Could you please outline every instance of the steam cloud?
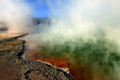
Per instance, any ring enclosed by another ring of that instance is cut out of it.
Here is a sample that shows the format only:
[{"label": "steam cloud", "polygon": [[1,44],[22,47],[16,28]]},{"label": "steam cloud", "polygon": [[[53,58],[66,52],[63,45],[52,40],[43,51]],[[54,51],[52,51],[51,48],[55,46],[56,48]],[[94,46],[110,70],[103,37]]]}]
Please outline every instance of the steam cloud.
[{"label": "steam cloud", "polygon": [[[107,80],[119,80],[120,78],[120,68],[119,70],[120,64],[120,36],[119,38],[120,30],[120,15],[119,17],[120,12],[119,5],[120,1],[118,0],[117,1],[111,0],[59,0],[54,0],[54,2],[51,0],[46,0],[47,3],[50,9],[50,13],[49,14],[51,19],[51,23],[49,26],[46,24],[42,24],[38,25],[36,29],[29,29],[34,31],[31,31],[35,33],[37,29],[37,34],[33,34],[25,38],[28,40],[31,40],[37,42],[36,47],[35,46],[33,47],[38,48],[39,51],[44,51],[44,57],[48,57],[52,56],[56,57],[64,55],[69,59],[72,64],[77,66],[79,67],[83,65],[84,65],[87,71],[91,74],[93,75],[92,80],[100,79]],[[9,27],[10,31],[13,29],[18,30],[25,29],[28,24],[32,25],[29,20],[30,20],[31,16],[31,10],[29,6],[25,4],[23,0],[22,1],[6,0],[2,0],[0,4],[0,11],[1,9],[0,19],[1,21],[5,21]],[[18,4],[19,1],[19,6]],[[5,7],[4,9],[2,8]]]},{"label": "steam cloud", "polygon": [[120,1],[106,0],[69,0],[68,2],[61,0],[62,1],[56,0],[53,3],[51,0],[47,0],[47,3],[50,8],[51,12],[50,13],[51,23],[50,27],[43,26],[45,27],[43,32],[39,31],[41,32],[38,34],[32,35],[30,38],[34,37],[33,41],[37,41],[38,43],[37,48],[38,46],[39,51],[44,51],[44,56],[47,57],[53,56],[56,57],[64,55],[69,59],[72,64],[77,66],[79,67],[83,65],[84,65],[88,73],[92,74],[93,77],[90,79],[95,80],[101,79],[106,80],[118,80],[120,79],[119,75],[120,69],[119,70],[120,64],[120,52],[119,47],[120,49],[120,44],[119,40],[120,40],[119,36],[120,28],[120,15],[119,17],[120,12],[119,5]]},{"label": "steam cloud", "polygon": [[0,3],[0,22],[4,23],[4,26],[8,28],[8,33],[19,33],[28,31],[28,28],[27,27],[31,25],[31,19],[32,15],[31,17],[32,11],[32,10],[28,4],[24,2],[26,1],[23,0],[1,0]]}]

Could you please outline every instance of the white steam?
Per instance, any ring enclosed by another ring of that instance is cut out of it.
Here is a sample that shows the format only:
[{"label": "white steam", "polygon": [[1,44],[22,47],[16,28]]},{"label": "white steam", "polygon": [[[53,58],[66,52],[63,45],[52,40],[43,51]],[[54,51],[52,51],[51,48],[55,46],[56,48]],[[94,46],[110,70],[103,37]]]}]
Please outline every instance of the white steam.
[{"label": "white steam", "polygon": [[24,2],[26,1],[22,0],[0,0],[0,21],[5,23],[7,26],[9,34],[10,33],[17,33],[29,31],[28,30],[27,26],[30,26],[31,24],[30,20],[31,22],[31,13],[32,11],[28,4]]},{"label": "white steam", "polygon": [[[77,61],[76,62],[81,60],[81,63],[88,67],[89,71],[93,72],[93,74],[99,76],[97,77],[102,77],[106,79],[107,80],[119,80],[119,76],[120,68],[119,70],[120,64],[120,49],[119,51],[120,45],[120,36],[119,38],[120,32],[120,11],[119,6],[120,0],[53,0],[46,0],[46,2],[49,7],[50,13],[49,13],[51,20],[51,26],[50,24],[49,28],[47,24],[41,24],[34,29],[33,27],[33,30],[38,31],[36,32],[40,34],[34,34],[30,36],[27,37],[27,39],[32,40],[36,42],[40,49],[38,50],[42,50],[42,49],[47,51],[54,56],[54,55],[63,54],[67,56],[69,59],[69,57],[74,59],[71,60]],[[9,32],[14,32],[12,31],[19,32],[26,32],[30,29],[26,27],[32,25],[31,20],[31,10],[30,6],[26,3],[25,4],[25,0],[1,0],[0,5],[0,21],[5,22],[9,28]],[[106,74],[112,77],[108,77],[104,74]],[[107,69],[109,71],[105,73],[104,73]],[[53,55],[52,53],[56,52]],[[93,63],[93,65],[90,64]],[[41,26],[43,27],[38,27]],[[69,48],[70,50],[67,49]]]},{"label": "white steam", "polygon": [[[51,23],[50,27],[45,28],[44,32],[39,31],[41,32],[38,34],[33,35],[28,39],[32,40],[37,41],[40,51],[43,49],[47,52],[48,49],[48,54],[45,55],[53,54],[52,55],[52,56],[60,54],[66,55],[68,57],[73,61],[73,60],[77,62],[77,59],[79,63],[79,61],[89,68],[92,73],[93,71],[93,75],[99,78],[101,78],[101,77],[106,80],[119,80],[119,73],[120,69],[117,67],[120,67],[119,63],[120,53],[120,49],[119,51],[120,45],[120,36],[119,38],[120,32],[120,15],[119,17],[120,12],[119,5],[120,1],[118,0],[68,0],[53,0],[46,0],[47,3],[50,9],[50,13]],[[67,51],[69,52],[67,55]],[[36,30],[38,30],[41,28],[39,27],[40,28]],[[107,71],[109,72],[104,72]]]},{"label": "white steam", "polygon": [[[98,30],[99,28],[103,30],[106,34],[116,34],[118,32],[119,34],[120,26],[120,15],[119,17],[120,12],[119,7],[119,3],[120,1],[108,0],[76,0],[70,0],[70,4],[65,4],[57,0],[56,1],[56,3],[52,4],[52,1],[47,4],[50,4],[50,8],[52,12],[55,17],[58,17],[58,21],[56,20],[53,21],[54,25],[51,27],[53,27],[51,32],[57,32],[58,34],[63,32],[63,34],[69,36],[67,35],[72,36],[71,34],[86,36],[92,34],[96,31],[96,29]],[[57,8],[55,8],[54,4],[58,4]],[[118,33],[117,37],[119,35]]]},{"label": "white steam", "polygon": [[[120,1],[118,0],[117,1],[111,0],[66,0],[54,0],[54,2],[51,0],[46,0],[47,3],[49,7],[50,11],[49,16],[52,20],[50,21],[52,22],[50,27],[46,28],[46,25],[42,25],[42,28],[45,27],[46,31],[44,29],[44,33],[41,33],[38,36],[38,37],[36,35],[36,40],[38,40],[40,39],[41,41],[50,40],[52,41],[54,39],[59,42],[60,38],[59,40],[60,36],[61,36],[67,39],[61,39],[63,40],[62,41],[69,39],[73,40],[74,37],[77,37],[90,38],[103,36],[119,42],[120,26],[120,15],[119,17],[120,12],[119,5]],[[38,27],[37,32],[40,30],[41,31],[40,27]],[[39,39],[38,38],[39,37]]]}]

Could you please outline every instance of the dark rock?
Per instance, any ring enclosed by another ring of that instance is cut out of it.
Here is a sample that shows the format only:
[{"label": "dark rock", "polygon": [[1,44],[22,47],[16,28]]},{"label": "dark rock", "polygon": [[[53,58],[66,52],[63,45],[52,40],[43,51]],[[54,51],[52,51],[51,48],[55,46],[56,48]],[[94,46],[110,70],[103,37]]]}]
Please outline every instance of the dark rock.
[{"label": "dark rock", "polygon": [[[2,76],[4,77],[0,77],[0,80],[9,80],[7,79],[14,80],[73,80],[72,76],[68,73],[59,68],[55,67],[57,66],[51,65],[49,62],[48,64],[42,61],[38,61],[32,60],[25,58],[26,53],[25,50],[25,41],[23,40],[15,40],[18,38],[26,35],[28,34],[25,34],[18,36],[7,39],[4,39],[0,41],[0,46],[1,44],[0,51],[0,70],[3,70],[1,71],[0,72],[0,76],[4,75]],[[7,77],[5,76],[8,75]],[[2,65],[3,64],[5,65]]]}]

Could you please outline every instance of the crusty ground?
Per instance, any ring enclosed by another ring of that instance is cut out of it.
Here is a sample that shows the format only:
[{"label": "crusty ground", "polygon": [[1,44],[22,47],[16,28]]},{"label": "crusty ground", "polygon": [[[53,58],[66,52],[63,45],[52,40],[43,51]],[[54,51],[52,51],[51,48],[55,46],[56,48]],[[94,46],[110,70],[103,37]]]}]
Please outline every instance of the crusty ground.
[{"label": "crusty ground", "polygon": [[25,41],[23,40],[18,40],[16,39],[22,36],[20,35],[15,37],[4,39],[3,38],[0,42],[0,80],[73,80],[72,76],[68,73],[59,68],[56,67],[50,64],[40,61],[32,60],[25,58],[25,56],[27,52],[25,49]]}]

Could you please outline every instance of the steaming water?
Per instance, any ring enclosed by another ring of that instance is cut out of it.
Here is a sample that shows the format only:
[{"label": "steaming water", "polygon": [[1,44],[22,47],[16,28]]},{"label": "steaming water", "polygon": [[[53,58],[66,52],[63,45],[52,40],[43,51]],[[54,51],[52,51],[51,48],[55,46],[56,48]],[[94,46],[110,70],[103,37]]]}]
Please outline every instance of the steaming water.
[{"label": "steaming water", "polygon": [[40,30],[39,34],[35,34],[28,38],[30,40],[37,42],[37,47],[39,51],[39,52],[43,52],[43,58],[55,57],[66,56],[70,63],[78,68],[84,66],[87,74],[92,76],[91,80],[118,80],[120,79],[119,75],[120,69],[119,70],[120,64],[120,44],[119,40],[120,40],[119,36],[120,26],[119,21],[120,23],[120,15],[119,17],[120,9],[119,11],[118,6],[119,0],[118,2],[105,0],[91,0],[93,1],[87,0],[69,0],[68,4],[61,1],[55,0],[57,1],[53,2],[50,0],[48,2],[52,15],[49,15],[52,17],[50,26],[46,28],[46,24],[43,28],[38,27]]},{"label": "steaming water", "polygon": [[117,43],[108,39],[104,37],[93,37],[97,39],[96,40],[90,39],[84,40],[84,38],[80,37],[81,36],[72,38],[74,39],[69,39],[63,42],[60,42],[66,39],[62,37],[64,36],[60,36],[58,37],[53,39],[42,41],[42,39],[38,41],[42,42],[36,47],[39,49],[39,52],[44,52],[43,56],[42,54],[43,59],[46,58],[55,57],[66,56],[70,63],[71,64],[79,68],[80,66],[81,68],[84,64],[85,70],[89,73],[88,75],[92,74],[92,78],[93,80],[95,76],[97,79],[110,80],[119,80],[119,76],[120,56],[119,47]]},{"label": "steaming water", "polygon": [[43,56],[45,57],[43,58],[66,56],[66,57],[72,65],[74,65],[78,67],[85,66],[85,70],[92,76],[91,80],[97,80],[101,79],[106,80],[120,80],[120,68],[119,70],[120,64],[120,40],[119,36],[120,32],[120,15],[119,17],[120,12],[119,5],[120,1],[118,0],[66,0],[54,0],[54,2],[51,0],[47,0],[45,1],[46,3],[49,7],[49,15],[51,19],[51,23],[49,26],[46,24],[42,24],[35,26],[33,26],[31,18],[32,13],[32,9],[28,3],[23,0],[2,0],[0,4],[0,21],[4,22],[7,24],[8,28],[8,32],[28,32],[37,33],[26,37],[25,39],[28,40],[36,42],[36,44],[34,44],[30,45],[32,50],[32,48],[36,50],[36,49],[40,52],[44,52]]}]

